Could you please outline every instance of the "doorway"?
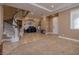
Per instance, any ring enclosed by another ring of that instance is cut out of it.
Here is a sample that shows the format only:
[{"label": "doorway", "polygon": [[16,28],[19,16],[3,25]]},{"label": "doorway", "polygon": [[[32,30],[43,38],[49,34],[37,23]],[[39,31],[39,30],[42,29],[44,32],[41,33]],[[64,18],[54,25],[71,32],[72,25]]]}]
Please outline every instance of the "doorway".
[{"label": "doorway", "polygon": [[52,22],[53,28],[52,26],[53,30],[52,28],[53,34],[59,34],[59,30],[58,26],[59,28],[58,23],[58,16],[55,17],[54,16],[52,20],[53,24]]}]

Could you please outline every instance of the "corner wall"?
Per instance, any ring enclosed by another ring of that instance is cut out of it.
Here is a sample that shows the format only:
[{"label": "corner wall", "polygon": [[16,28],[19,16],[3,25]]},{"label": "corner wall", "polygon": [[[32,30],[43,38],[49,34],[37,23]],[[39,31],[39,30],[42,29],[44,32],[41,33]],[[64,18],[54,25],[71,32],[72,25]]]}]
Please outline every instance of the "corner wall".
[{"label": "corner wall", "polygon": [[0,42],[2,40],[3,28],[3,6],[0,5]]},{"label": "corner wall", "polygon": [[[59,13],[59,30],[60,28],[59,32],[60,30],[60,35],[63,36],[76,39],[79,39],[79,28],[78,30],[74,30],[70,29],[70,13],[72,9],[68,10],[67,10]],[[78,6],[78,8],[79,8],[79,7]],[[73,9],[74,9],[74,8],[73,7]]]}]

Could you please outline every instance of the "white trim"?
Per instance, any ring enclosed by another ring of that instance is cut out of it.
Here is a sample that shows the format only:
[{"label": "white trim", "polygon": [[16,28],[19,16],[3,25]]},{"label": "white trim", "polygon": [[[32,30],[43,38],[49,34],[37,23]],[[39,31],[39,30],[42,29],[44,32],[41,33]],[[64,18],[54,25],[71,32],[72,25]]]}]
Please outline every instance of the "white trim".
[{"label": "white trim", "polygon": [[48,32],[45,33],[48,34],[57,34],[58,36],[58,33]]},{"label": "white trim", "polygon": [[29,3],[32,5],[40,8],[45,10],[49,12],[51,12],[53,11],[49,9],[42,6],[35,3]]},{"label": "white trim", "polygon": [[70,38],[62,36],[58,36],[58,38],[60,38],[73,41],[75,42],[79,42],[79,40],[77,39]]},{"label": "white trim", "polygon": [[78,27],[76,28],[74,22],[75,19],[73,19],[74,14],[77,13],[78,13],[79,9],[79,8],[77,8],[72,10],[71,9],[70,16],[71,16],[70,19],[71,17],[70,24],[71,22],[70,26],[71,24],[71,29],[75,29],[79,29]]},{"label": "white trim", "polygon": [[46,34],[53,34],[53,32],[46,32]]}]

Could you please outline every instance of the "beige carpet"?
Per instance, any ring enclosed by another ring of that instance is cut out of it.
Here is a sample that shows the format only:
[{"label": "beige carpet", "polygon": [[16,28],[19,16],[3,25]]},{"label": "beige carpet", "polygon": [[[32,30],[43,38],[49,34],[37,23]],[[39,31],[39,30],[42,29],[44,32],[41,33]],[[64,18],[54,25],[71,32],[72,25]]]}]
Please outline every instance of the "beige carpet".
[{"label": "beige carpet", "polygon": [[5,43],[4,46],[4,51],[3,49],[4,53],[2,54],[15,55],[59,55],[63,54],[64,55],[69,54],[67,55],[74,54],[79,54],[79,43],[77,42],[75,42],[63,39],[59,39],[58,36],[54,35],[47,35],[36,33],[28,33],[30,34],[25,34],[23,38],[18,42],[14,44],[15,43]]}]

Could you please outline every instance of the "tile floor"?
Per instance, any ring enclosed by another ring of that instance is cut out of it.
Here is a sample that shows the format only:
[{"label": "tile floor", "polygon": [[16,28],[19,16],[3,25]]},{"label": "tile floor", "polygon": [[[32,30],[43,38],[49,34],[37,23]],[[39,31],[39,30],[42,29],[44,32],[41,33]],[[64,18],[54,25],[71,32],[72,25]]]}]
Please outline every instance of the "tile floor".
[{"label": "tile floor", "polygon": [[77,42],[75,42],[63,39],[58,38],[58,36],[56,35],[46,35],[38,33],[26,33],[25,35],[24,33],[23,39],[22,37],[20,41],[15,43],[5,42],[3,48],[3,54],[6,55],[6,54],[9,55],[72,55],[70,54],[75,55],[75,54],[78,55],[79,53],[79,43]]}]

